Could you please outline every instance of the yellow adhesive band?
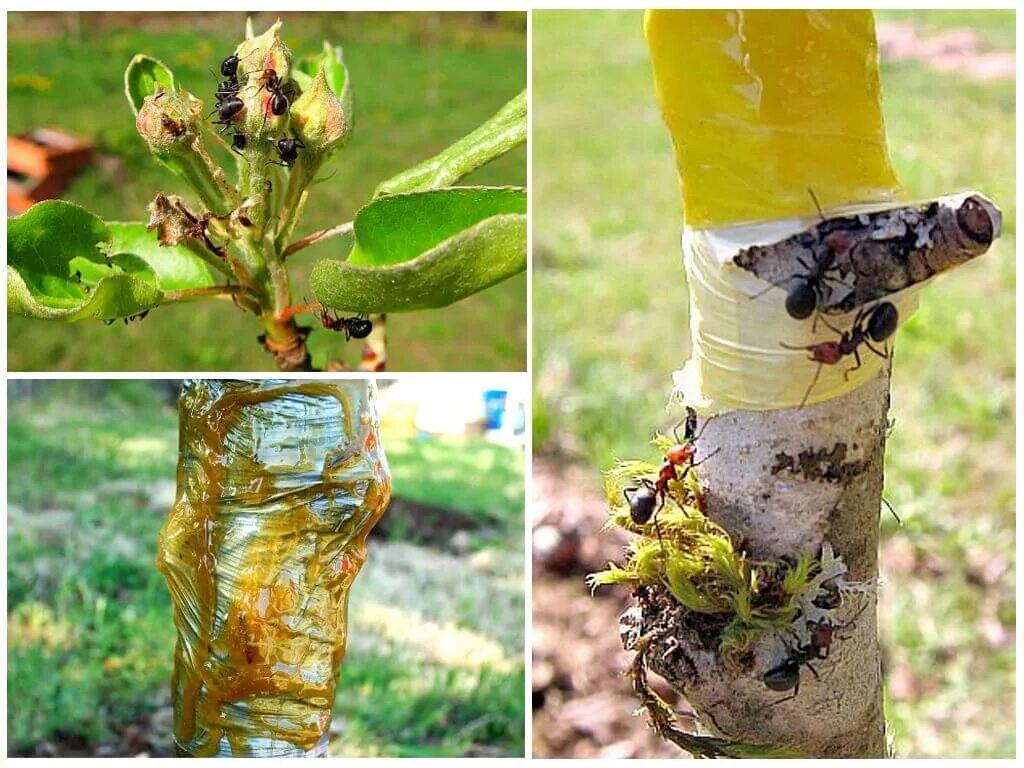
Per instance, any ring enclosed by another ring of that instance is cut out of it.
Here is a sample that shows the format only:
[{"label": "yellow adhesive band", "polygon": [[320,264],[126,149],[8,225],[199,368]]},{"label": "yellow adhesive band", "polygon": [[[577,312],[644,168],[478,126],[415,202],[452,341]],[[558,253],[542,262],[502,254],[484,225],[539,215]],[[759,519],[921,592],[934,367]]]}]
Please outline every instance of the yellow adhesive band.
[{"label": "yellow adhesive band", "polygon": [[853,202],[898,201],[905,195],[891,167],[884,134],[874,22],[871,11],[801,11],[677,10],[646,12],[644,29],[652,60],[657,97],[672,136],[682,191],[685,221],[688,226],[711,227],[813,214],[815,209],[807,190],[812,187],[823,208],[833,208]]},{"label": "yellow adhesive band", "polygon": [[[873,379],[884,361],[860,344],[860,369],[851,353],[832,366],[810,361],[808,351],[783,349],[782,343],[800,347],[839,339],[839,334],[820,322],[813,334],[811,320],[796,321],[785,312],[782,287],[750,300],[768,284],[731,264],[732,256],[749,245],[774,243],[815,224],[819,219],[815,200],[833,216],[893,207],[907,199],[890,163],[884,134],[874,19],[870,11],[749,11],[721,10],[647,11],[643,26],[651,57],[658,101],[672,137],[682,193],[685,229],[683,247],[691,299],[692,360],[675,376],[676,390],[690,404],[706,411],[792,407],[835,397]],[[915,309],[917,286],[890,298],[903,321]],[[849,331],[856,313],[825,318],[839,330]]]}]

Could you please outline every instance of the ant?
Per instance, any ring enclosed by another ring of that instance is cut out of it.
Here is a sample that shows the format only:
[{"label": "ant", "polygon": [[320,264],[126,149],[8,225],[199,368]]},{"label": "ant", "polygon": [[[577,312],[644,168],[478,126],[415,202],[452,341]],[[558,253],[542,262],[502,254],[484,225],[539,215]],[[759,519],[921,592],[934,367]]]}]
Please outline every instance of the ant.
[{"label": "ant", "polygon": [[[680,482],[685,479],[690,470],[706,461],[717,453],[717,449],[699,462],[693,461],[697,449],[695,443],[702,433],[697,433],[697,413],[692,407],[687,406],[685,417],[673,427],[673,433],[676,443],[665,452],[663,465],[659,469],[657,481],[642,478],[640,487],[624,488],[623,494],[630,508],[631,519],[638,525],[644,525],[653,518],[659,541],[661,541],[661,535],[656,516],[665,505],[669,483],[673,481]],[[685,423],[684,436],[680,439],[677,428]],[[678,467],[684,467],[682,475],[678,474]]]},{"label": "ant", "polygon": [[216,113],[219,119],[214,121],[214,124],[224,126],[221,133],[225,133],[236,121],[236,119],[245,107],[244,102],[237,97],[237,93],[218,101],[216,108],[210,115],[211,116]]},{"label": "ant", "polygon": [[[261,78],[264,82],[259,90],[267,90],[271,96],[270,103],[270,112],[277,117],[283,115],[287,112],[289,105],[289,96],[294,96],[296,90],[291,86],[285,86],[274,69],[268,68],[263,71]],[[264,109],[264,127],[268,114]]]},{"label": "ant", "polygon": [[255,53],[255,49],[244,57],[239,57],[234,54],[224,59],[221,64],[220,71],[221,75],[232,80],[237,80],[237,72],[239,63]]},{"label": "ant", "polygon": [[274,142],[280,158],[280,162],[271,161],[267,164],[272,164],[279,165],[283,167],[291,167],[298,157],[299,150],[305,148],[305,144],[297,137],[287,137],[276,140],[268,139]]},{"label": "ant", "polygon": [[[827,300],[827,286],[826,281],[839,279],[832,274],[838,268],[834,261],[838,254],[849,249],[851,242],[847,233],[841,229],[834,229],[822,236],[821,241],[826,247],[810,264],[801,257],[797,257],[798,262],[804,271],[770,284],[764,289],[751,297],[751,300],[758,298],[772,288],[794,281],[788,290],[785,305],[786,312],[795,320],[804,320],[817,311]],[[812,189],[808,189],[822,222],[830,223],[825,217],[818,201]],[[835,220],[837,227],[846,224],[848,219]],[[818,317],[815,317],[812,333],[816,326]],[[809,245],[814,246],[813,238]]]},{"label": "ant", "polygon": [[247,145],[247,139],[245,135],[241,133],[234,133],[232,136],[232,143],[230,148],[239,155],[243,155],[243,151]]},{"label": "ant", "polygon": [[196,239],[202,239],[210,250],[216,255],[221,258],[225,258],[226,254],[225,249],[213,243],[210,239],[207,233],[207,227],[210,221],[214,218],[218,218],[211,212],[204,213],[201,217],[197,217],[179,202],[174,203],[179,211],[191,225],[190,236]]},{"label": "ant", "polygon": [[773,703],[773,706],[791,700],[798,695],[800,684],[800,668],[805,665],[817,680],[821,677],[811,664],[811,660],[823,660],[828,658],[831,645],[836,636],[836,630],[850,626],[868,606],[866,602],[848,622],[834,623],[825,618],[809,625],[809,642],[804,645],[789,649],[786,657],[781,663],[763,673],[762,682],[771,690],[782,692],[792,690],[792,694]]},{"label": "ant", "polygon": [[227,126],[233,123],[238,114],[243,110],[244,104],[238,95],[241,86],[238,80],[237,74],[239,62],[252,55],[253,51],[245,57],[240,58],[236,55],[231,55],[222,61],[220,69],[221,75],[227,78],[219,84],[215,92],[216,106],[211,116],[216,113],[220,119],[215,124]]},{"label": "ant", "polygon": [[331,316],[326,308],[321,308],[320,318],[324,328],[334,331],[344,331],[346,342],[352,338],[364,339],[371,333],[373,326],[372,321],[362,315],[349,317]]},{"label": "ant", "polygon": [[880,343],[892,336],[898,325],[898,313],[896,307],[889,302],[882,302],[869,309],[862,307],[858,312],[849,331],[843,332],[833,326],[823,319],[824,324],[841,336],[837,341],[827,341],[805,346],[794,346],[781,343],[785,349],[804,350],[810,353],[808,359],[818,363],[818,367],[809,387],[800,404],[803,407],[820,374],[823,364],[836,365],[843,357],[853,354],[857,364],[844,373],[844,380],[848,380],[850,374],[862,366],[859,348],[864,343],[875,355],[888,360],[888,350],[880,351],[872,345],[872,341]]}]

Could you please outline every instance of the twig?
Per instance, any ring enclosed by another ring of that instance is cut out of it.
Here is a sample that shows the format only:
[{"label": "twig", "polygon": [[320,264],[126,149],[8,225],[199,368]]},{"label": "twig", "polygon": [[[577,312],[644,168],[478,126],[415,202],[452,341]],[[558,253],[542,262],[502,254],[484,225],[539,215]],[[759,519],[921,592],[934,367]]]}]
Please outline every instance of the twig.
[{"label": "twig", "polygon": [[217,285],[207,287],[164,292],[164,303],[175,303],[191,301],[207,297],[222,298],[236,298],[240,299],[249,298],[244,295],[249,292],[248,288],[238,285]]},{"label": "twig", "polygon": [[354,226],[354,222],[347,222],[335,227],[313,233],[293,243],[286,247],[282,254],[282,259],[287,258],[291,254],[316,243],[326,239],[353,231]]}]

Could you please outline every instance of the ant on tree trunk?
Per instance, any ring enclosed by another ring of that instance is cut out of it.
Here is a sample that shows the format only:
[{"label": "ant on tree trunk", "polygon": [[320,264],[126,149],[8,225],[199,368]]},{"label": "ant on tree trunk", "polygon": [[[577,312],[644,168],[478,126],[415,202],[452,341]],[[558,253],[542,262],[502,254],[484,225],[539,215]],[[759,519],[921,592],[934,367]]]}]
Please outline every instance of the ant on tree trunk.
[{"label": "ant on tree trunk", "polygon": [[[653,520],[660,544],[662,539],[656,515],[665,506],[669,483],[673,481],[682,482],[693,468],[703,463],[718,453],[718,448],[699,462],[694,461],[697,448],[695,443],[707,425],[697,434],[697,415],[694,409],[687,405],[685,417],[673,427],[673,433],[676,443],[667,450],[655,481],[644,478],[640,480],[641,486],[623,489],[623,494],[629,506],[631,519],[638,525],[644,525]],[[685,423],[683,439],[678,436],[678,428]],[[684,468],[681,475],[677,472],[680,467]]]}]

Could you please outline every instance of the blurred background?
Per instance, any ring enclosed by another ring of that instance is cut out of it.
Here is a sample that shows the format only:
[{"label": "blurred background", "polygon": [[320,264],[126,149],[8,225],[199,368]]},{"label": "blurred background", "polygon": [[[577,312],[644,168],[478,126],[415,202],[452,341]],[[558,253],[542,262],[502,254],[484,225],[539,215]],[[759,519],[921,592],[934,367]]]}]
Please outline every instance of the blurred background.
[{"label": "blurred background", "polygon": [[[665,756],[681,754],[649,734],[622,673],[630,658],[619,645],[616,621],[629,596],[607,588],[591,599],[582,577],[621,557],[622,541],[599,530],[607,515],[600,474],[618,458],[657,459],[648,439],[675,421],[663,410],[671,388],[670,374],[689,356],[688,303],[679,247],[681,206],[669,136],[655,104],[651,70],[641,30],[642,12],[536,12],[533,16],[534,319],[533,690],[535,756]],[[924,290],[919,311],[897,332],[891,415],[897,424],[888,445],[885,493],[903,519],[902,528],[887,514],[882,518],[880,617],[887,719],[899,756],[1008,757],[1014,755],[1015,653],[1014,325],[1015,313],[1015,17],[1012,11],[878,11],[885,116],[891,153],[898,175],[913,197],[925,199],[972,187],[992,197],[1004,212],[1003,236],[989,254]]]},{"label": "blurred background", "polygon": [[[175,638],[168,588],[154,565],[158,532],[175,498],[178,381],[17,381],[8,388],[7,633],[8,753],[15,756],[173,756],[170,680]],[[371,535],[368,560],[351,590],[349,646],[337,691],[329,754],[352,756],[521,756],[525,753],[523,497],[525,389],[519,377],[483,375],[380,382],[381,437],[393,475],[393,503]]]},{"label": "blurred background", "polygon": [[[355,131],[331,165],[334,177],[317,188],[295,233],[300,236],[351,220],[379,182],[427,158],[475,128],[526,86],[525,13],[407,13],[252,14],[257,34],[283,17],[283,40],[297,56],[322,50],[323,40],[342,46],[354,87]],[[8,13],[8,135],[16,135],[43,127],[67,130],[93,142],[94,160],[57,195],[115,221],[146,220],[146,206],[158,192],[187,195],[185,184],[154,161],[137,131],[123,88],[124,69],[133,55],[144,52],[167,63],[180,83],[212,106],[220,63],[244,37],[245,13],[16,13]],[[51,323],[9,317],[8,360],[9,370],[268,370],[272,362],[254,338],[261,332],[254,318],[221,301],[162,307],[140,323],[107,327],[99,322]],[[526,275],[522,274],[442,310],[394,315],[388,319],[388,363],[391,370],[526,370]],[[463,184],[526,185],[526,149],[521,147],[467,177]],[[350,245],[333,238],[293,256],[293,289],[297,300],[308,290],[308,273],[316,260],[345,255]],[[344,343],[336,334],[320,332],[309,337],[314,363],[321,366],[330,348],[331,358],[357,364],[361,345]],[[230,170],[236,166],[226,151],[217,158]]]}]

